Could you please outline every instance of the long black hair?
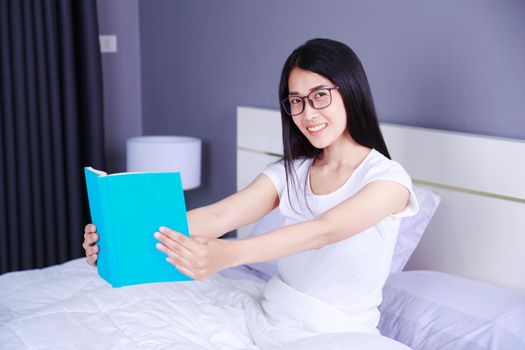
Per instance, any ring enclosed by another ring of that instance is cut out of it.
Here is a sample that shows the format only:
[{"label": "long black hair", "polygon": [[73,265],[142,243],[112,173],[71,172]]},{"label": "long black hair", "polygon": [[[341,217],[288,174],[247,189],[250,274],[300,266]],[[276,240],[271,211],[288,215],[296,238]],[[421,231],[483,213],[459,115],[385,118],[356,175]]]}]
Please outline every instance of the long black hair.
[{"label": "long black hair", "polygon": [[[347,118],[347,128],[352,139],[364,146],[375,149],[390,159],[390,156],[380,129],[372,96],[367,78],[360,60],[350,47],[338,41],[327,39],[312,39],[295,49],[286,60],[281,75],[279,87],[279,102],[288,97],[289,91],[288,82],[291,71],[296,67],[316,73],[328,79],[339,87],[338,91],[342,96]],[[322,153],[322,149],[315,148],[302,133],[281,105],[281,110],[283,145],[283,156],[286,172],[287,184],[291,180],[295,187],[295,174],[292,161],[302,158],[316,158]]]}]

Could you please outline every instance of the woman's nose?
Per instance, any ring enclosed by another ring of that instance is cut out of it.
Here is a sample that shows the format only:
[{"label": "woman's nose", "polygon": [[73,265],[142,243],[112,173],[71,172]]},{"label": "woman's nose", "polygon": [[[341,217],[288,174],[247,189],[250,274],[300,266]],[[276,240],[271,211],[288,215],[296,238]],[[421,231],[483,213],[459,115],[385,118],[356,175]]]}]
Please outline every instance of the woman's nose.
[{"label": "woman's nose", "polygon": [[312,119],[318,116],[318,112],[317,109],[313,108],[310,102],[311,101],[305,101],[304,114],[303,118],[308,119]]}]

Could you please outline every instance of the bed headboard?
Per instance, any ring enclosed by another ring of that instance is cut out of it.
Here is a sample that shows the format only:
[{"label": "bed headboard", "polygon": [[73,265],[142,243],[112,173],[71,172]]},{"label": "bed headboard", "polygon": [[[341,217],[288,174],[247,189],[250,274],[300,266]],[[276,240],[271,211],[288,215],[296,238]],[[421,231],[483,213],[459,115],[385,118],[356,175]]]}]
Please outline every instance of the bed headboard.
[{"label": "bed headboard", "polygon": [[[413,178],[415,184],[429,188],[442,195],[442,202],[416,250],[407,265],[406,270],[432,270],[445,272],[525,291],[525,141],[515,140],[382,123],[381,128],[392,158],[400,162]],[[242,188],[254,179],[266,165],[280,158],[282,151],[280,111],[246,107],[237,107],[237,188]],[[252,227],[247,226],[237,232],[242,238]]]}]

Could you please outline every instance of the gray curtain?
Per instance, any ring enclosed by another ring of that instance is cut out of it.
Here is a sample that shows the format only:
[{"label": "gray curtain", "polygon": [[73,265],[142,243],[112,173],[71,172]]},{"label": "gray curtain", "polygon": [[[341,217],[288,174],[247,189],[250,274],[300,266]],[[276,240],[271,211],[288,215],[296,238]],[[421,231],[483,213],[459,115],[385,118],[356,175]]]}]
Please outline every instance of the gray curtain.
[{"label": "gray curtain", "polygon": [[104,169],[103,114],[101,65],[98,44],[98,29],[95,0],[0,0],[0,254],[0,273],[17,270],[43,267],[63,262],[82,255],[83,225],[89,221],[82,166],[88,164]]}]

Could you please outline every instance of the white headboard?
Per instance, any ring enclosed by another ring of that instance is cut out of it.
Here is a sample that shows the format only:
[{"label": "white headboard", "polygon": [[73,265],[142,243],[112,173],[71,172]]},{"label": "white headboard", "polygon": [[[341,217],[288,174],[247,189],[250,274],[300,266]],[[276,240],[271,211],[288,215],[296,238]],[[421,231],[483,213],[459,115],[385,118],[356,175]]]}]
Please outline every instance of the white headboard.
[{"label": "white headboard", "polygon": [[[400,162],[418,185],[428,187],[442,196],[442,203],[407,266],[408,270],[432,270],[445,272],[517,289],[525,290],[525,145],[524,141],[442,131],[382,123],[381,128],[392,158]],[[255,178],[266,165],[280,158],[282,154],[280,111],[245,107],[237,107],[237,188],[242,188]],[[241,238],[251,227],[246,227],[238,231]]]}]

